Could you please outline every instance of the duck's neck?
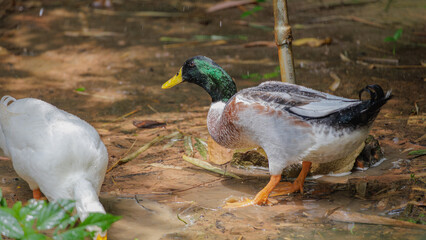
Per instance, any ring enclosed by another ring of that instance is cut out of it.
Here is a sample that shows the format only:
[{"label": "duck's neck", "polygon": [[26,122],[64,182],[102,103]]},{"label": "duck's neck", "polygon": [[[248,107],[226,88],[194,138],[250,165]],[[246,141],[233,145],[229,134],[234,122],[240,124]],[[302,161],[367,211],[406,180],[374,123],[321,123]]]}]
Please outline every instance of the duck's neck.
[{"label": "duck's neck", "polygon": [[[81,177],[74,186],[74,197],[76,201],[76,210],[79,215],[82,222],[88,217],[89,213],[106,213],[103,206],[100,202],[96,191],[91,182]],[[105,239],[102,237],[106,236],[106,231],[103,232],[101,228],[97,226],[89,226],[85,229],[92,232],[93,231],[95,232],[95,236],[92,240]]]},{"label": "duck's neck", "polygon": [[195,83],[199,85],[207,91],[211,97],[213,103],[220,102],[227,102],[231,97],[237,93],[237,89],[235,84],[231,77],[224,71],[221,71],[217,69],[213,69],[211,72],[207,73],[201,77]]},{"label": "duck's neck", "polygon": [[74,186],[74,197],[76,201],[76,208],[79,215],[82,221],[89,215],[89,213],[93,212],[106,213],[102,205],[99,200],[97,193],[92,184],[88,180],[84,179],[80,179]]}]

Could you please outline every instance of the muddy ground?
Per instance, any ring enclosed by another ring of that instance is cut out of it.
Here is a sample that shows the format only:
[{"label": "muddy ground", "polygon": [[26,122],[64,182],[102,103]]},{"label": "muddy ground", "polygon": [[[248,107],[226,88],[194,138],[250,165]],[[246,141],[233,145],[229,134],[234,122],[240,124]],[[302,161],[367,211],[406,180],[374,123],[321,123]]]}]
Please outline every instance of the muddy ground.
[{"label": "muddy ground", "polygon": [[[289,12],[295,40],[305,38],[332,39],[331,44],[317,47],[294,46],[297,82],[302,85],[344,97],[357,98],[358,91],[367,84],[376,83],[395,95],[383,108],[373,126],[371,133],[381,143],[386,159],[381,165],[340,177],[326,176],[306,181],[305,193],[279,197],[277,205],[233,210],[221,209],[226,198],[253,197],[267,182],[267,172],[238,180],[205,171],[182,160],[185,150],[183,140],[178,140],[171,147],[168,139],[158,143],[131,161],[117,166],[107,173],[100,197],[108,211],[124,217],[107,233],[110,239],[339,239],[425,239],[425,156],[408,155],[410,151],[425,149],[425,102],[426,18],[424,14],[424,2],[415,0],[397,1],[385,1],[289,0]],[[207,139],[206,116],[211,99],[195,85],[183,84],[166,91],[159,86],[175,74],[185,59],[195,55],[205,55],[215,60],[234,78],[239,89],[257,85],[264,80],[279,80],[277,73],[278,60],[276,47],[257,43],[252,48],[245,45],[258,41],[274,42],[272,0],[259,4],[263,9],[242,18],[245,11],[254,9],[255,5],[247,5],[206,14],[206,9],[221,1],[134,0],[130,1],[114,0],[112,8],[100,9],[91,8],[91,1],[13,1],[2,0],[0,4],[0,95],[10,95],[16,98],[32,97],[44,100],[80,117],[95,126],[108,149],[110,167],[123,157],[157,137],[180,131],[186,136]],[[27,201],[32,195],[26,183],[16,175],[9,160],[0,160],[1,187],[8,202]],[[136,120],[150,120],[168,123],[164,128],[138,129],[132,123]],[[383,41],[386,37],[393,36],[397,29],[403,29],[402,36],[395,43]],[[387,223],[374,215],[414,224],[404,227],[398,222]],[[340,82],[336,90],[329,89],[337,76]],[[131,116],[120,117],[136,110]]]}]

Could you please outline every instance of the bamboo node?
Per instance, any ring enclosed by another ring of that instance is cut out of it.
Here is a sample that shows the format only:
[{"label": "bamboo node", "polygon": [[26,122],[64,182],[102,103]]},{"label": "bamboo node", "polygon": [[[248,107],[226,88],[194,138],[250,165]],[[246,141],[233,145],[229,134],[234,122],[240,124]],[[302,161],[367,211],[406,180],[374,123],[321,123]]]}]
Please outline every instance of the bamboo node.
[{"label": "bamboo node", "polygon": [[293,40],[291,26],[289,25],[286,25],[282,26],[276,27],[275,31],[276,35],[276,45],[279,46],[283,45],[287,45],[291,44],[292,40]]}]

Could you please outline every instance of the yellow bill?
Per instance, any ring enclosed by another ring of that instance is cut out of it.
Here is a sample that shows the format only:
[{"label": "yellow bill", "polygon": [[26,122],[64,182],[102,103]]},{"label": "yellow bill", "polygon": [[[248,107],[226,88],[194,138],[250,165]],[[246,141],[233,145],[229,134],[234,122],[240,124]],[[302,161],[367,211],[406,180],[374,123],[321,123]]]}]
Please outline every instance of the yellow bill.
[{"label": "yellow bill", "polygon": [[170,88],[182,82],[183,81],[182,76],[182,68],[181,68],[178,73],[165,83],[162,85],[162,89],[165,89]]}]

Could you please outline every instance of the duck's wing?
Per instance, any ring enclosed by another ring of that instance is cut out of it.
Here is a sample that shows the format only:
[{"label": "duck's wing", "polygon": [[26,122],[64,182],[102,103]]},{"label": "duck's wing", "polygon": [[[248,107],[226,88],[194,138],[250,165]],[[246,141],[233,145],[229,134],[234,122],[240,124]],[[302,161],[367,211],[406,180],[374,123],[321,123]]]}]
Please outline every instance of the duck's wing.
[{"label": "duck's wing", "polygon": [[275,109],[289,112],[307,118],[322,118],[352,106],[362,103],[362,101],[335,96],[308,88],[302,86],[280,82],[264,82],[258,86],[242,90],[238,94],[238,100],[254,103],[259,103],[271,107]]}]

